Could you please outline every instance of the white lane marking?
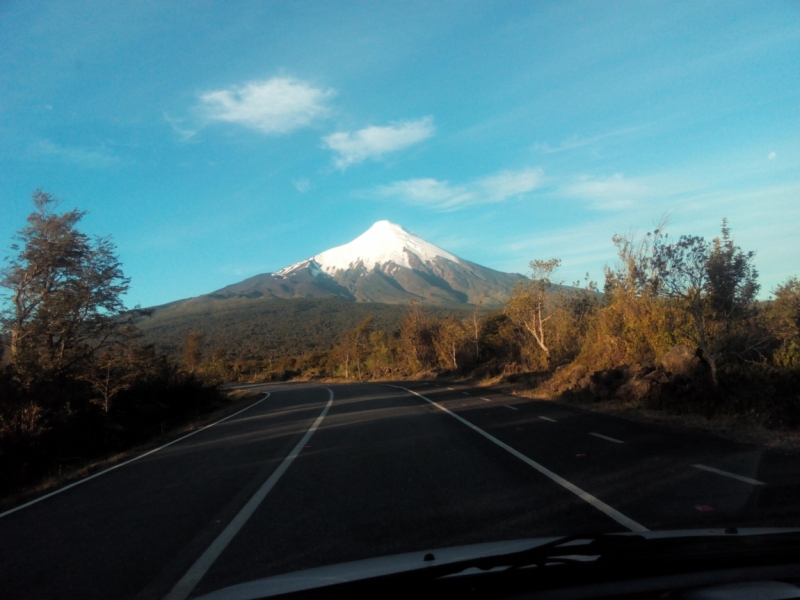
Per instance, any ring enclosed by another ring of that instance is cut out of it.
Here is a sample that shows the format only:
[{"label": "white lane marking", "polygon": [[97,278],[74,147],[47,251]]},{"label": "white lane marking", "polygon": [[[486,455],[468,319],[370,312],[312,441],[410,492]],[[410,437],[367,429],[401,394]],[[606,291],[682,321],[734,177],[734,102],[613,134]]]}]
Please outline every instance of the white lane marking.
[{"label": "white lane marking", "polygon": [[700,464],[691,465],[696,468],[728,477],[753,485],[766,485],[765,483],[757,480],[732,473],[711,467]]},{"label": "white lane marking", "polygon": [[333,391],[325,387],[329,392],[329,401],[317,419],[291,452],[214,541],[199,558],[165,598],[165,600],[185,600],[193,590],[218,557],[255,511],[293,461],[300,453],[310,438],[319,426],[331,407],[334,397]]},{"label": "white lane marking", "polygon": [[448,390],[455,391],[454,388],[448,387],[447,388]]},{"label": "white lane marking", "polygon": [[621,444],[625,443],[624,441],[609,437],[598,433],[592,432],[590,432],[590,435],[594,436],[601,439],[615,443]]},{"label": "white lane marking", "polygon": [[0,514],[1,518],[23,509],[55,495],[126,465],[152,454],[225,421],[255,406],[263,401],[270,396],[270,392],[266,392],[264,397],[252,404],[230,415],[203,427],[154,449],[104,470],[79,480],[19,506],[4,512]]},{"label": "white lane marking", "polygon": [[462,392],[463,395],[470,395],[469,392]]},{"label": "white lane marking", "polygon": [[487,402],[491,402],[493,400],[483,397],[480,399],[483,400]]},{"label": "white lane marking", "polygon": [[518,408],[510,405],[502,405],[512,410],[518,410]]},{"label": "white lane marking", "polygon": [[516,450],[438,403],[431,400],[412,390],[399,386],[391,386],[403,390],[417,396],[451,416],[510,453],[553,481],[565,488],[631,531],[638,532],[645,532],[649,530],[600,500],[536,462]]},{"label": "white lane marking", "polygon": [[555,423],[557,421],[551,418],[544,416],[539,416],[539,418],[546,421]]}]

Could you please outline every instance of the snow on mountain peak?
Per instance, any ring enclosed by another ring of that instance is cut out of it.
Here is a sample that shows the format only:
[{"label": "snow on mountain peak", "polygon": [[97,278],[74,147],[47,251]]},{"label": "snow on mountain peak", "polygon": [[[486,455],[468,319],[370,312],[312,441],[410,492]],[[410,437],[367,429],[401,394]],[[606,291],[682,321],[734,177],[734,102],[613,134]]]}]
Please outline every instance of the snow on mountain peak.
[{"label": "snow on mountain peak", "polygon": [[370,271],[378,264],[384,266],[391,262],[399,266],[411,267],[409,253],[414,254],[422,263],[428,263],[437,258],[443,258],[459,263],[460,261],[456,256],[438,247],[407,231],[402,227],[387,220],[383,220],[375,223],[364,233],[347,244],[333,248],[282,270],[278,274],[286,274],[303,265],[314,263],[324,272],[332,274],[340,270],[346,270],[356,267],[361,263],[366,270]]}]

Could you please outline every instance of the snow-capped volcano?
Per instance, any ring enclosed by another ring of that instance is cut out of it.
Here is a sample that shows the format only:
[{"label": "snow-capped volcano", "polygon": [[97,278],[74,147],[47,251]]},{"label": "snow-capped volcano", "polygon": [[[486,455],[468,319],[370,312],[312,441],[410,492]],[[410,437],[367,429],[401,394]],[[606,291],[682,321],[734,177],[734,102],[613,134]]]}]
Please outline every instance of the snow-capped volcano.
[{"label": "snow-capped volcano", "polygon": [[[457,257],[409,232],[399,225],[383,220],[375,223],[366,232],[347,244],[333,248],[278,271],[275,275],[286,275],[297,269],[304,268],[314,262],[319,270],[332,275],[339,271],[344,271],[361,267],[368,273],[376,267],[386,267],[391,264],[412,269],[412,262],[421,262],[425,264],[432,264],[435,259],[443,258],[457,263],[461,262]],[[416,257],[416,261],[410,257]]]},{"label": "snow-capped volcano", "polygon": [[506,301],[512,288],[524,276],[496,271],[465,260],[409,232],[399,225],[384,220],[376,222],[364,233],[349,243],[325,251],[273,273],[259,275],[222,289],[210,295],[217,298],[238,297],[271,297],[288,298],[326,296],[336,296],[362,302],[401,303],[416,300],[440,304],[475,304],[496,305]]}]

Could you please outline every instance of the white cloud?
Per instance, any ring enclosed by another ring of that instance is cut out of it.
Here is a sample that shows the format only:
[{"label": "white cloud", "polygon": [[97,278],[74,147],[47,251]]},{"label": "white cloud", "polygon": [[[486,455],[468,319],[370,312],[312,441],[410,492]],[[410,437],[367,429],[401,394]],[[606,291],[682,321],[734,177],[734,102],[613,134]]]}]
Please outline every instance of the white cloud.
[{"label": "white cloud", "polygon": [[80,147],[60,145],[46,139],[40,142],[31,148],[32,154],[39,156],[53,157],[78,166],[90,168],[104,168],[117,165],[121,163],[120,159],[104,148],[92,149],[88,149]]},{"label": "white cloud", "polygon": [[387,153],[400,150],[422,141],[432,136],[435,130],[432,117],[427,117],[414,121],[405,121],[386,126],[372,126],[353,132],[339,132],[331,134],[322,138],[324,146],[334,151],[337,155],[334,161],[337,167],[343,169],[350,165],[362,162],[371,158],[377,158]]},{"label": "white cloud", "polygon": [[543,179],[542,169],[529,168],[518,171],[504,171],[463,184],[457,185],[431,178],[425,178],[399,181],[383,186],[379,186],[367,195],[375,197],[400,200],[408,203],[446,210],[453,210],[467,205],[499,202],[532,191],[540,186]]},{"label": "white cloud", "polygon": [[773,160],[777,157],[777,153],[773,151],[774,152],[770,152],[768,156],[768,160]]},{"label": "white cloud", "polygon": [[326,115],[329,110],[325,102],[335,94],[334,90],[325,90],[314,87],[308,83],[297,79],[286,77],[274,77],[268,80],[259,82],[250,82],[240,87],[212,91],[201,94],[200,99],[206,117],[210,120],[235,123],[258,130],[271,135],[280,135],[311,124],[314,120]]},{"label": "white cloud", "polygon": [[565,185],[560,190],[566,195],[590,201],[598,208],[606,210],[613,210],[631,207],[637,201],[647,198],[652,192],[649,186],[641,180],[626,179],[623,174],[618,173],[611,177],[603,178],[593,178],[583,177],[576,182]]},{"label": "white cloud", "polygon": [[292,181],[293,185],[298,192],[302,193],[306,193],[311,190],[312,186],[311,182],[307,179],[299,179]]}]

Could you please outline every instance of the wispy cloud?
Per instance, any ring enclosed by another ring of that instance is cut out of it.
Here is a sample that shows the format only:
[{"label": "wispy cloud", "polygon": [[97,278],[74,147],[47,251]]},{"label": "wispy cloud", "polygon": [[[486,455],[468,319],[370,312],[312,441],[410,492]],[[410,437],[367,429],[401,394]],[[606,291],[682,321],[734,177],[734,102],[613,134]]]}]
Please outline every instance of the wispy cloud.
[{"label": "wispy cloud", "polygon": [[298,179],[293,181],[292,183],[296,190],[301,193],[306,193],[312,189],[312,184],[308,179],[302,178],[304,179]]},{"label": "wispy cloud", "polygon": [[594,207],[604,210],[615,210],[628,208],[638,201],[646,198],[654,192],[642,179],[633,179],[625,178],[623,174],[619,173],[610,177],[602,178],[596,178],[582,177],[577,181],[563,185],[560,190],[564,195],[588,201],[592,203]]},{"label": "wispy cloud", "polygon": [[336,93],[331,89],[326,90],[315,87],[304,81],[288,77],[274,77],[265,81],[254,81],[241,86],[207,92],[200,95],[201,109],[208,120],[234,123],[258,130],[269,135],[280,135],[311,124],[315,120],[326,115],[329,111],[327,101]]},{"label": "wispy cloud", "polygon": [[333,150],[337,155],[334,160],[335,164],[338,168],[343,169],[353,164],[380,157],[388,153],[398,151],[420,142],[432,136],[435,130],[433,123],[433,118],[429,116],[418,120],[400,122],[386,126],[370,126],[354,132],[337,132],[322,138],[324,147]]},{"label": "wispy cloud", "polygon": [[122,160],[103,147],[91,149],[87,148],[57,144],[48,139],[40,141],[31,148],[31,152],[34,156],[55,158],[81,167],[90,168],[105,168],[121,164]]},{"label": "wispy cloud", "polygon": [[191,128],[184,125],[186,123],[186,119],[172,117],[165,112],[163,112],[163,118],[178,135],[182,141],[187,141],[195,136],[198,131],[198,128]]},{"label": "wispy cloud", "polygon": [[557,153],[576,149],[592,145],[601,141],[612,138],[630,135],[640,130],[640,127],[631,127],[610,132],[590,137],[571,136],[565,139],[557,145],[553,146],[545,142],[538,142],[532,147],[536,151],[545,154]]},{"label": "wispy cloud", "polygon": [[500,202],[532,191],[540,187],[544,177],[543,171],[536,167],[515,171],[504,171],[463,184],[455,184],[430,178],[425,178],[399,181],[386,185],[380,186],[363,195],[385,199],[394,199],[413,204],[443,210],[454,210],[468,205]]}]

